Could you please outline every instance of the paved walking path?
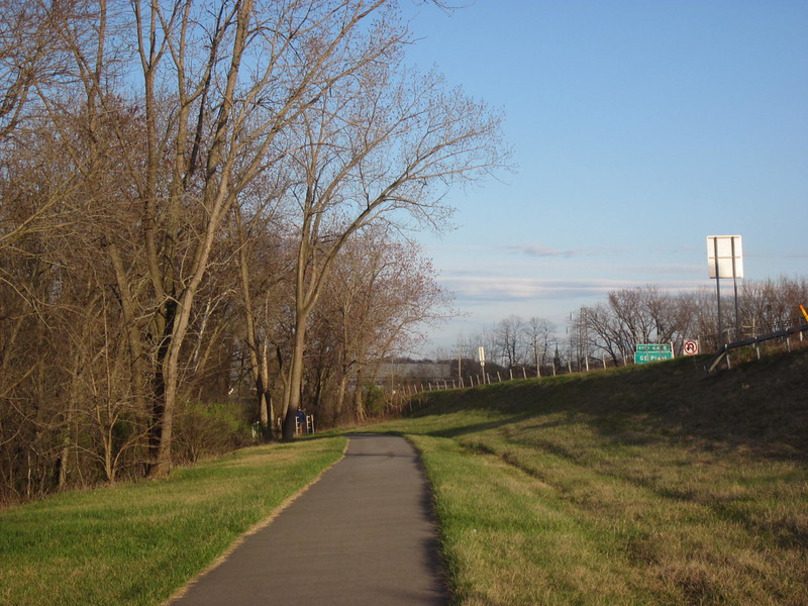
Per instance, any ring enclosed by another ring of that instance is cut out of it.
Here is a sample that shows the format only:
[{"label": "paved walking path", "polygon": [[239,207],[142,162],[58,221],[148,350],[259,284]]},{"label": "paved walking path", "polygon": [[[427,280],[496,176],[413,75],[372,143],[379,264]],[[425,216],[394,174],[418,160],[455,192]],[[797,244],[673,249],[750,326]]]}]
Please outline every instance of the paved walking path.
[{"label": "paved walking path", "polygon": [[367,435],[352,435],[346,456],[267,527],[250,536],[222,564],[198,579],[180,599],[172,603],[177,606],[341,605],[362,606],[445,605],[448,601],[439,558],[436,527],[432,519],[429,490],[414,449],[403,437]]}]

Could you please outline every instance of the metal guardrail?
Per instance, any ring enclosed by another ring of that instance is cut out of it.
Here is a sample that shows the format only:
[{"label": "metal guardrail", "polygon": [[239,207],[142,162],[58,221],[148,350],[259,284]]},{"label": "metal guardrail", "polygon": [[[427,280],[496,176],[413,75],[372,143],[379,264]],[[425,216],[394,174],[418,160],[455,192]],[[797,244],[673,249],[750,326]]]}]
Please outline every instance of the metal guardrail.
[{"label": "metal guardrail", "polygon": [[713,373],[718,366],[728,354],[730,350],[757,345],[774,339],[787,338],[792,335],[808,332],[808,325],[801,325],[771,333],[767,335],[754,337],[741,340],[726,344],[714,355],[707,367],[707,374]]}]

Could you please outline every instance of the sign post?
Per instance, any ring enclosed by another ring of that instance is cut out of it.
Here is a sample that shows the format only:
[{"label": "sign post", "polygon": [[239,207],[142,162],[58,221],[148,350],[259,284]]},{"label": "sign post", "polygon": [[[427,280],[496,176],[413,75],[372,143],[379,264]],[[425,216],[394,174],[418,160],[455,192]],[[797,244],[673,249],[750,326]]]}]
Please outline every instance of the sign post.
[{"label": "sign post", "polygon": [[483,382],[483,384],[487,384],[487,381],[484,368],[485,364],[485,354],[483,346],[478,346],[478,358],[480,363]]}]

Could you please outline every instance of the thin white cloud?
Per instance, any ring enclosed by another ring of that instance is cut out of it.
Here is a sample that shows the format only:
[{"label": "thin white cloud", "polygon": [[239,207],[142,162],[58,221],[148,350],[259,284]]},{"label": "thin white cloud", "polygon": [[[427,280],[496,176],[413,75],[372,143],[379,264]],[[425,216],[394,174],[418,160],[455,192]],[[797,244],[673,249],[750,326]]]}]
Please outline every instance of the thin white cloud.
[{"label": "thin white cloud", "polygon": [[517,244],[499,247],[503,252],[514,255],[526,256],[533,258],[561,258],[584,257],[606,257],[621,256],[632,251],[623,248],[613,247],[587,247],[576,249],[559,249],[539,244]]},{"label": "thin white cloud", "polygon": [[702,265],[688,264],[668,264],[637,266],[630,267],[633,272],[661,275],[671,275],[690,276],[696,278],[700,277],[707,280],[707,263]]},{"label": "thin white cloud", "polygon": [[[629,288],[639,288],[649,286],[648,282],[624,280],[547,280],[529,278],[486,276],[453,275],[441,277],[442,284],[454,294],[458,303],[505,302],[539,300],[558,300],[591,297],[603,297],[611,291]],[[652,285],[659,290],[665,292],[680,292],[697,290],[703,283],[699,281],[668,281]]]},{"label": "thin white cloud", "polygon": [[528,244],[526,245],[511,245],[502,247],[503,250],[508,253],[522,255],[535,258],[557,258],[559,257],[568,258],[576,255],[575,251],[569,250],[562,250],[535,244]]}]

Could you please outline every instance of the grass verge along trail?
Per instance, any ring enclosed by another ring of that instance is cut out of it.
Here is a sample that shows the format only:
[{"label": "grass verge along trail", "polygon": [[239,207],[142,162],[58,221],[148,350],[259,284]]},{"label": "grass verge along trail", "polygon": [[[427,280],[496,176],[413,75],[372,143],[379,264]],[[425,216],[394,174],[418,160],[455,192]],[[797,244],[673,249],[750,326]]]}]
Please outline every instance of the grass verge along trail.
[{"label": "grass verge along trail", "polygon": [[168,480],[136,483],[83,492],[70,492],[41,501],[0,511],[0,603],[18,606],[52,605],[154,605],[162,603],[177,589],[216,559],[237,537],[266,518],[286,499],[292,496],[340,458],[345,445],[345,438],[327,438],[244,449],[214,461],[174,471]]},{"label": "grass verge along trail", "polygon": [[429,406],[416,418],[392,422],[378,428],[408,434],[421,452],[435,493],[443,545],[457,603],[470,606],[493,604],[682,604],[805,605],[808,584],[808,352],[755,363],[705,380],[697,362],[686,360],[584,376],[507,383],[474,390],[430,394]]}]

